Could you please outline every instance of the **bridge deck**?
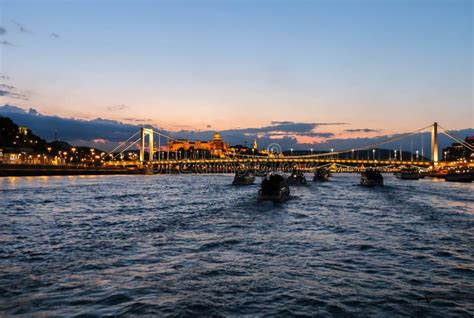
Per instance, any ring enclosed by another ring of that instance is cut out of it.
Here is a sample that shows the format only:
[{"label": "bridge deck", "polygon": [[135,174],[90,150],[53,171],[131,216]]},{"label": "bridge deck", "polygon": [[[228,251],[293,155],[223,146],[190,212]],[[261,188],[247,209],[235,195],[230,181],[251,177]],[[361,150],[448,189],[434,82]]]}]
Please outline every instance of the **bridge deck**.
[{"label": "bridge deck", "polygon": [[[332,164],[332,163],[345,165],[344,164],[350,165],[360,164],[376,166],[374,165],[391,165],[395,166],[408,165],[423,166],[427,167],[432,165],[433,163],[429,161],[411,161],[389,160],[374,160],[352,159],[332,159],[310,158],[278,158],[265,157],[261,158],[228,158],[206,159],[192,159],[170,160],[160,160],[148,161],[147,164],[160,165],[193,164],[241,164],[254,163],[269,164],[293,164],[291,163],[300,164],[315,163]],[[113,162],[108,162],[105,164],[114,166],[123,165],[140,165],[140,161],[115,161]]]}]

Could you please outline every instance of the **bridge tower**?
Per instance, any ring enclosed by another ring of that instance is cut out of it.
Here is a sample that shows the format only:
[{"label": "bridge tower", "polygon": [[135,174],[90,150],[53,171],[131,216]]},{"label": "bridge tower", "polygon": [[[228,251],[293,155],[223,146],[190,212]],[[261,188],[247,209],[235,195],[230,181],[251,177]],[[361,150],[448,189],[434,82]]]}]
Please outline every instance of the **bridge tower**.
[{"label": "bridge tower", "polygon": [[149,128],[143,128],[142,126],[141,131],[141,136],[140,157],[140,162],[146,161],[145,160],[145,141],[147,135],[148,137],[149,161],[153,161],[154,150],[153,133],[153,129]]},{"label": "bridge tower", "polygon": [[437,122],[435,122],[432,127],[431,138],[431,160],[436,167],[438,164],[438,126]]}]

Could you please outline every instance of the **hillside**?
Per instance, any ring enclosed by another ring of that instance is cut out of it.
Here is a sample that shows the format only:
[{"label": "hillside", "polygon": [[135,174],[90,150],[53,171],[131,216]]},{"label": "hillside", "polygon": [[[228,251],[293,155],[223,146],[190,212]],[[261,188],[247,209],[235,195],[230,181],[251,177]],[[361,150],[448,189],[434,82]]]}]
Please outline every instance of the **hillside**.
[{"label": "hillside", "polygon": [[4,149],[12,149],[25,151],[32,152],[46,152],[48,147],[48,143],[43,139],[37,136],[28,128],[20,127],[16,124],[9,118],[0,116],[0,147]]}]

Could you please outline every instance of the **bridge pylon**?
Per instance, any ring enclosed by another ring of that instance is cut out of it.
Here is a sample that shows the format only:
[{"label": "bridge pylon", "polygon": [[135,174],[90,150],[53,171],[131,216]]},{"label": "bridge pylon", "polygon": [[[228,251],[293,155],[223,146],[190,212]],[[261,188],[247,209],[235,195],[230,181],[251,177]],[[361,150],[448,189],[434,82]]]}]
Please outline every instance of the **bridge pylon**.
[{"label": "bridge pylon", "polygon": [[432,127],[431,136],[431,160],[434,166],[437,166],[438,164],[439,159],[438,156],[438,126],[437,122],[435,122]]},{"label": "bridge pylon", "polygon": [[148,143],[149,161],[153,161],[154,150],[153,133],[153,129],[149,128],[143,128],[142,126],[141,131],[141,137],[140,142],[141,140],[140,147],[140,162],[144,162],[145,160],[145,141],[147,135],[148,137]]}]

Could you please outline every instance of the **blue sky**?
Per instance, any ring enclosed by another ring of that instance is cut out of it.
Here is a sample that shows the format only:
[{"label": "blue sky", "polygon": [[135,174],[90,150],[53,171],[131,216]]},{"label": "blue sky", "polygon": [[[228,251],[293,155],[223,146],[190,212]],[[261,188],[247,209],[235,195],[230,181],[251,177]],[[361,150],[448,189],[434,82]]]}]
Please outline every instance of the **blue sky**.
[{"label": "blue sky", "polygon": [[449,129],[473,128],[473,66],[472,1],[248,1],[9,1],[1,0],[1,26],[6,31],[0,35],[0,73],[4,87],[3,102],[26,108],[33,107],[44,114],[89,119],[100,117],[136,123],[141,121],[171,130],[218,130],[266,126],[273,121],[290,121],[298,123],[347,123],[347,125],[319,126],[318,133],[330,132],[342,138],[348,137],[348,129],[370,128],[385,133],[408,131],[439,121]]}]

